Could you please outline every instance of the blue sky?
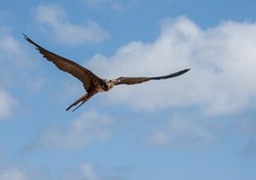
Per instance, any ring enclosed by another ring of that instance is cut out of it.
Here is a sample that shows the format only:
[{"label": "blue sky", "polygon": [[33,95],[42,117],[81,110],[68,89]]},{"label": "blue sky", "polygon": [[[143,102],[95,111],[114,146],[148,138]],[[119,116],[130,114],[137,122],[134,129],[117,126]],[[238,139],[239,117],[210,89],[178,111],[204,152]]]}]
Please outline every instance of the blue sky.
[{"label": "blue sky", "polygon": [[[171,0],[148,1],[138,0],[78,0],[74,2],[66,1],[22,1],[12,0],[1,2],[0,13],[0,165],[0,180],[11,180],[54,179],[61,180],[136,180],[175,179],[184,180],[191,179],[204,180],[228,179],[237,180],[254,180],[256,176],[256,82],[256,25],[255,0],[239,0],[235,1]],[[81,83],[71,76],[60,71],[40,55],[33,46],[24,40],[21,31],[40,45],[60,55],[78,62],[103,78],[116,78],[120,76],[149,76],[167,74],[185,68],[191,68],[190,72],[175,79],[147,83],[136,86],[120,86],[107,93],[98,94],[75,112],[65,112],[66,108],[84,93]]]}]

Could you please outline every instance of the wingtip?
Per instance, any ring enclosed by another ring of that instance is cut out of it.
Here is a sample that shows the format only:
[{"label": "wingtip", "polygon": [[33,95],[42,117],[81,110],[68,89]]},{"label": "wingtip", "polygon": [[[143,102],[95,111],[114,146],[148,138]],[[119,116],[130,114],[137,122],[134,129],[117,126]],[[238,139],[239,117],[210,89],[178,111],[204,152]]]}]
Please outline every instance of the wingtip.
[{"label": "wingtip", "polygon": [[188,69],[184,69],[184,71],[185,73],[189,71],[190,71],[191,68],[186,68]]},{"label": "wingtip", "polygon": [[180,75],[187,73],[189,70],[190,72],[190,68],[188,68],[180,71]]},{"label": "wingtip", "polygon": [[37,50],[40,46],[30,39],[26,34],[22,33],[24,37],[24,39],[35,46],[36,46]]},{"label": "wingtip", "polygon": [[188,68],[181,71],[184,73],[185,73],[191,70],[189,69],[191,68]]},{"label": "wingtip", "polygon": [[21,32],[24,37],[24,39],[28,40],[29,39],[27,35],[25,33]]},{"label": "wingtip", "polygon": [[24,33],[22,33],[24,37],[24,39],[33,44],[35,43]]}]

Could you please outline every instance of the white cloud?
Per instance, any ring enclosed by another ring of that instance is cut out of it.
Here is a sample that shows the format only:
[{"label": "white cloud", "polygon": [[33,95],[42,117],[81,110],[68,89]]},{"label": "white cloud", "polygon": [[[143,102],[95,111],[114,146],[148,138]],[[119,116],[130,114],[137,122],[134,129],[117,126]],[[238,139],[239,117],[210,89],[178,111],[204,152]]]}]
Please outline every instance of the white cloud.
[{"label": "white cloud", "polygon": [[[31,68],[35,67],[33,63],[30,63],[30,59],[26,50],[22,44],[12,35],[12,30],[8,27],[3,24],[0,28],[0,75],[0,119],[4,119],[8,117],[13,114],[15,105],[19,102],[12,95],[11,90],[14,94],[17,90],[20,92],[26,88],[30,90],[32,89],[36,89],[35,84],[38,84],[37,80],[35,75],[30,76]],[[22,37],[22,34],[19,35]],[[38,86],[39,89],[39,85]]]},{"label": "white cloud", "polygon": [[108,96],[110,102],[129,106],[137,110],[155,110],[165,107],[183,107],[196,106],[208,114],[226,114],[241,111],[249,107],[256,95],[256,90],[255,81],[256,73],[255,69],[256,65],[256,24],[248,22],[241,23],[235,22],[224,22],[215,27],[210,28],[205,30],[201,29],[194,23],[186,17],[181,17],[173,20],[167,20],[163,22],[162,29],[160,36],[153,43],[132,42],[118,49],[114,56],[108,57],[99,54],[94,56],[87,65],[97,72],[101,72],[102,77],[106,76],[110,77],[127,76],[147,76],[167,74],[185,68],[191,68],[191,71],[184,75],[175,79],[158,82],[153,82],[137,86],[123,86],[112,92]]},{"label": "white cloud", "polygon": [[39,142],[35,145],[38,146],[42,146],[59,148],[72,149],[82,148],[94,141],[103,141],[107,139],[110,135],[110,131],[109,131],[108,127],[112,122],[110,118],[104,115],[100,114],[96,111],[90,110],[92,111],[87,111],[81,115],[78,119],[75,120],[67,130],[59,129],[61,128],[52,127],[48,128],[42,135],[38,141]]},{"label": "white cloud", "polygon": [[0,179],[3,180],[26,180],[28,179],[25,173],[20,170],[21,169],[15,168],[8,168],[10,169],[5,169],[5,170],[0,172]]},{"label": "white cloud", "polygon": [[10,30],[8,27],[2,26],[0,29],[0,64],[1,62],[0,71],[0,85],[1,83],[0,92],[0,120],[6,119],[12,115],[14,111],[14,108],[18,101],[10,95],[6,89],[7,87],[11,87],[12,86],[18,81],[17,76],[19,74],[18,69],[22,69],[27,65],[23,65],[24,62],[20,60],[26,56],[23,52],[20,45],[14,37],[10,35]]},{"label": "white cloud", "polygon": [[5,119],[9,117],[13,114],[15,105],[17,105],[17,103],[18,103],[16,99],[10,96],[9,93],[5,92],[5,91],[0,89],[0,120],[1,120]]},{"label": "white cloud", "polygon": [[16,38],[11,34],[11,29],[8,28],[3,25],[0,29],[0,61],[1,65],[0,70],[0,79],[1,87],[6,86],[10,86],[14,84],[15,82],[20,81],[20,77],[25,74],[23,70],[31,66],[28,60],[28,55],[27,53],[22,46],[20,42],[18,42]]},{"label": "white cloud", "polygon": [[0,179],[5,180],[25,180],[27,179],[25,174],[18,169],[14,168],[10,169],[6,169],[5,171],[1,172],[0,173]]},{"label": "white cloud", "polygon": [[99,174],[97,173],[95,168],[92,164],[85,162],[86,163],[82,163],[79,167],[74,170],[74,169],[67,171],[63,172],[60,179],[63,180],[74,180],[72,179],[81,180],[97,180],[101,179]]},{"label": "white cloud", "polygon": [[[219,138],[224,130],[215,122],[199,118],[195,117],[192,115],[187,115],[177,114],[174,116],[172,116],[165,127],[161,129],[155,130],[149,138],[148,143],[154,146],[185,146],[183,145],[195,146],[211,144],[217,142]],[[218,131],[215,130],[218,129]]]},{"label": "white cloud", "polygon": [[94,180],[98,180],[99,178],[99,177],[96,172],[94,167],[90,164],[89,163],[85,163],[81,165],[81,169],[83,177],[86,179]]},{"label": "white cloud", "polygon": [[[127,176],[134,168],[135,167],[125,166],[119,166],[114,168],[110,167],[99,167],[91,163],[85,162],[83,162],[77,166],[72,168],[62,170],[62,173],[61,171],[59,180],[74,180],[72,179],[79,180],[121,180],[128,179],[128,176]],[[104,171],[101,170],[105,169],[104,170]]]},{"label": "white cloud", "polygon": [[21,166],[23,167],[17,166],[1,166],[0,169],[0,179],[3,180],[32,180],[36,179],[41,180],[46,178],[47,179],[45,174],[42,173],[44,172],[34,168],[28,169],[27,167]]},{"label": "white cloud", "polygon": [[94,43],[98,43],[104,40],[109,36],[107,32],[100,27],[97,23],[92,21],[88,21],[86,25],[80,25],[74,24],[68,21],[68,18],[66,13],[65,10],[60,7],[56,5],[41,5],[36,8],[35,14],[36,12],[36,19],[42,29],[47,30],[47,33],[52,32],[55,38],[60,41],[66,43],[70,45],[74,45],[86,42]]}]

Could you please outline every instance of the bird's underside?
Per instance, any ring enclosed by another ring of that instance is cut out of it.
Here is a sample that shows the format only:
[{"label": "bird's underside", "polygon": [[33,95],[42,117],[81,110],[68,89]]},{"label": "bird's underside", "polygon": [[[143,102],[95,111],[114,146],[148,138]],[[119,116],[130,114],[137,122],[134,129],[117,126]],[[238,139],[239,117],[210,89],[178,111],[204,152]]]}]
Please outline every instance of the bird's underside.
[{"label": "bird's underside", "polygon": [[23,34],[25,39],[36,47],[36,48],[47,60],[52,62],[53,63],[61,70],[65,72],[69,73],[81,81],[87,93],[81,97],[67,108],[67,111],[73,107],[76,107],[72,110],[74,111],[77,109],[87,101],[94,95],[100,92],[104,92],[108,91],[114,87],[114,86],[119,85],[125,84],[128,85],[138,84],[152,80],[158,80],[167,79],[179,76],[185,73],[191,69],[186,69],[167,75],[163,76],[151,77],[120,77],[116,79],[108,80],[102,79],[89,70],[72,61],[58,55],[45,49],[37,44],[29,38],[24,34]]}]

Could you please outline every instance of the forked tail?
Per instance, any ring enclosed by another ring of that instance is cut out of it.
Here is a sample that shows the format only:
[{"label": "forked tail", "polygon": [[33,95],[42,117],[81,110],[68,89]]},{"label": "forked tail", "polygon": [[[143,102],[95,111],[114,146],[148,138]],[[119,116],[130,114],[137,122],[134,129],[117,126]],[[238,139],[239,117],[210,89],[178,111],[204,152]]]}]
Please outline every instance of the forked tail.
[{"label": "forked tail", "polygon": [[67,111],[72,107],[78,105],[76,104],[80,103],[76,108],[71,111],[73,112],[79,108],[81,106],[93,96],[95,94],[90,94],[88,93],[86,94],[78,99],[78,100],[71,104],[66,110]]}]

